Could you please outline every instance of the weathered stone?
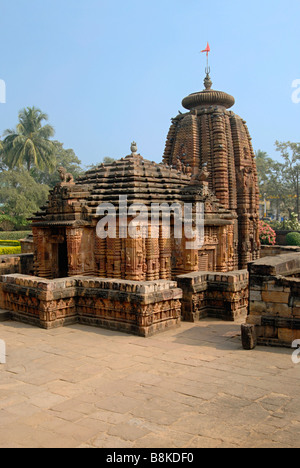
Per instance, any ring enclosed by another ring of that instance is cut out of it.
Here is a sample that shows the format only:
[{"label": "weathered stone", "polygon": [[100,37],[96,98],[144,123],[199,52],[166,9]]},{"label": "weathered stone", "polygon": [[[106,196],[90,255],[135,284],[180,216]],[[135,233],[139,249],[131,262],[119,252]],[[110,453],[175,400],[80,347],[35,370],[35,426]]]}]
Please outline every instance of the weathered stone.
[{"label": "weathered stone", "polygon": [[248,306],[248,275],[247,271],[240,271],[219,275],[215,275],[204,273],[201,275],[193,273],[186,275],[181,275],[177,277],[178,286],[183,290],[183,306],[182,311],[183,319],[189,321],[194,321],[204,317],[210,316],[232,321],[245,314]]},{"label": "weathered stone", "polygon": [[43,328],[53,328],[78,322],[117,330],[144,336],[148,336],[174,326],[180,325],[182,292],[174,281],[163,281],[143,283],[119,280],[100,281],[96,278],[75,278],[48,280],[20,275],[2,276],[1,291],[1,296],[6,309],[9,310],[13,319],[39,326]]},{"label": "weathered stone", "polygon": [[243,324],[241,328],[242,332],[242,344],[244,349],[247,350],[251,350],[255,348],[257,344],[256,330],[255,325],[249,324]]},{"label": "weathered stone", "polygon": [[[255,302],[250,300],[249,310],[249,314],[247,318],[247,324],[256,325],[257,342],[261,345],[269,345],[290,347],[293,340],[300,338],[300,279],[298,278],[300,271],[300,253],[295,253],[273,257],[266,257],[257,261],[252,263],[249,267],[250,281],[250,298],[256,298]],[[258,285],[262,292],[258,290]],[[261,301],[259,299],[261,293]]]},{"label": "weathered stone", "polygon": [[262,294],[262,299],[264,302],[286,304],[288,303],[290,295],[289,293],[280,292],[270,291],[263,291]]}]

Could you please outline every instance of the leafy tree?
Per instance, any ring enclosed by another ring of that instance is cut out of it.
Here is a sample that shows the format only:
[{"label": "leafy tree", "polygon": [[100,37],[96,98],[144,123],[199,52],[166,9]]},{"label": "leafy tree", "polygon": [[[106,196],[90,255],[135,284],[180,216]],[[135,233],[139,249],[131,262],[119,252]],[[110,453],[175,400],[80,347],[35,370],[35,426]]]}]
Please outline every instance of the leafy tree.
[{"label": "leafy tree", "polygon": [[53,170],[55,165],[54,150],[54,145],[50,138],[54,136],[54,131],[53,127],[47,124],[43,126],[43,122],[48,120],[48,116],[39,109],[34,107],[28,107],[20,111],[19,116],[19,122],[16,129],[9,129],[4,132],[4,138],[2,145],[3,160],[9,169],[18,168],[25,166],[29,172],[33,166],[41,170],[49,169]]},{"label": "leafy tree", "polygon": [[61,181],[58,173],[58,168],[61,166],[65,168],[69,172],[73,175],[75,179],[82,175],[85,172],[81,166],[81,162],[78,158],[75,153],[72,149],[64,149],[63,144],[57,141],[53,141],[55,149],[55,165],[54,172],[48,171],[50,170],[41,171],[36,168],[31,169],[31,174],[33,178],[39,183],[45,184],[52,188]]},{"label": "leafy tree", "polygon": [[15,218],[12,217],[8,215],[2,214],[0,214],[0,229],[4,231],[10,231],[14,229],[17,223]]},{"label": "leafy tree", "polygon": [[87,170],[89,170],[94,169],[98,167],[102,164],[107,165],[113,164],[116,159],[107,156],[102,159],[102,161],[97,164],[92,164],[87,166]]},{"label": "leafy tree", "polygon": [[275,161],[268,156],[266,152],[260,150],[256,152],[256,163],[258,175],[258,181],[260,193],[262,199],[266,198],[271,201],[273,206],[275,205],[278,216],[281,209],[283,211],[289,202],[290,204],[290,193],[289,188],[286,183],[284,169],[284,164]]},{"label": "leafy tree", "polygon": [[114,163],[115,159],[110,157],[104,157],[103,160],[103,164],[108,165]]},{"label": "leafy tree", "polygon": [[49,192],[49,186],[38,184],[25,169],[16,169],[14,170],[3,171],[0,175],[0,199],[1,211],[5,214],[15,218],[19,225],[27,225],[27,219],[33,215],[47,200]]},{"label": "leafy tree", "polygon": [[295,209],[297,216],[299,216],[300,200],[300,143],[284,142],[280,142],[276,141],[275,143],[276,149],[281,155],[284,160],[284,164],[282,174],[283,179],[284,177],[286,188],[290,194],[290,196],[296,199],[296,208],[294,203],[292,205],[292,209]]}]

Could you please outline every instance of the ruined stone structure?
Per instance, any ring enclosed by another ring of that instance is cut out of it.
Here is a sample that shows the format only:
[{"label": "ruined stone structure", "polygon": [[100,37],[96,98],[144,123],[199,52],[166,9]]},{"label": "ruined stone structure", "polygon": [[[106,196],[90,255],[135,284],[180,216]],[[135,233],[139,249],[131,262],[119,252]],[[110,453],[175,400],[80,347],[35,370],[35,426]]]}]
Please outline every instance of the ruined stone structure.
[{"label": "ruined stone structure", "polygon": [[179,115],[173,119],[168,135],[163,159],[166,164],[178,166],[188,166],[194,175],[206,165],[209,176],[209,188],[216,196],[225,209],[231,210],[237,214],[237,219],[233,232],[234,255],[237,260],[235,266],[239,269],[246,268],[248,262],[259,258],[260,245],[258,231],[259,207],[259,196],[256,167],[250,135],[245,121],[228,109],[234,105],[235,101],[233,97],[223,92],[211,89],[212,83],[208,74],[205,80],[205,91],[192,94],[183,99],[182,106],[190,112]]},{"label": "ruined stone structure", "polygon": [[250,291],[248,315],[246,324],[242,326],[243,345],[245,349],[253,349],[257,344],[264,345],[291,347],[294,340],[300,340],[300,253],[287,253],[271,257],[266,257],[249,264],[249,276],[250,274],[249,287]]}]

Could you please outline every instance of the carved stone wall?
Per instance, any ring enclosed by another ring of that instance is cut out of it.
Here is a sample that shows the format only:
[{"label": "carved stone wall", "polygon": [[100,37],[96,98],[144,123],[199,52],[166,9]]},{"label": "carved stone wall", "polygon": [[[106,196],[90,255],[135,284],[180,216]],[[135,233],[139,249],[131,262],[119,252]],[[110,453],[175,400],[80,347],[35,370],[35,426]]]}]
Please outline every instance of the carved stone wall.
[{"label": "carved stone wall", "polygon": [[222,320],[233,321],[241,316],[246,315],[248,306],[248,299],[249,295],[248,288],[248,274],[246,270],[220,274],[216,273],[202,272],[198,272],[186,275],[182,275],[177,277],[178,286],[183,290],[182,313],[183,320],[193,322],[205,317],[215,317]]},{"label": "carved stone wall", "polygon": [[81,277],[50,280],[16,274],[14,275],[2,276],[0,286],[0,307],[9,310],[13,319],[48,329],[78,322],[90,325],[112,329],[144,336],[148,336],[180,324],[182,291],[177,286],[175,282],[167,281],[140,282],[123,280],[106,280],[95,277]]}]

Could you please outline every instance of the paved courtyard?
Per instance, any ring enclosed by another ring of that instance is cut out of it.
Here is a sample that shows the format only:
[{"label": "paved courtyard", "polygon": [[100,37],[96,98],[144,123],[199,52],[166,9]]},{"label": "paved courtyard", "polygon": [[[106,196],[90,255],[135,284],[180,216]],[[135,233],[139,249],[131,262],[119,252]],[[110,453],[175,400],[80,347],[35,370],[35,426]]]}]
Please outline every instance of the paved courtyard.
[{"label": "paved courtyard", "polygon": [[240,324],[206,320],[196,324],[182,323],[180,327],[146,339],[115,332],[78,325],[47,331],[11,321],[0,323],[0,338],[6,342],[7,362],[0,366],[0,447],[21,447],[162,448],[241,447],[300,447],[300,366],[291,361],[292,350],[259,347],[253,351],[243,351],[240,340]]}]

